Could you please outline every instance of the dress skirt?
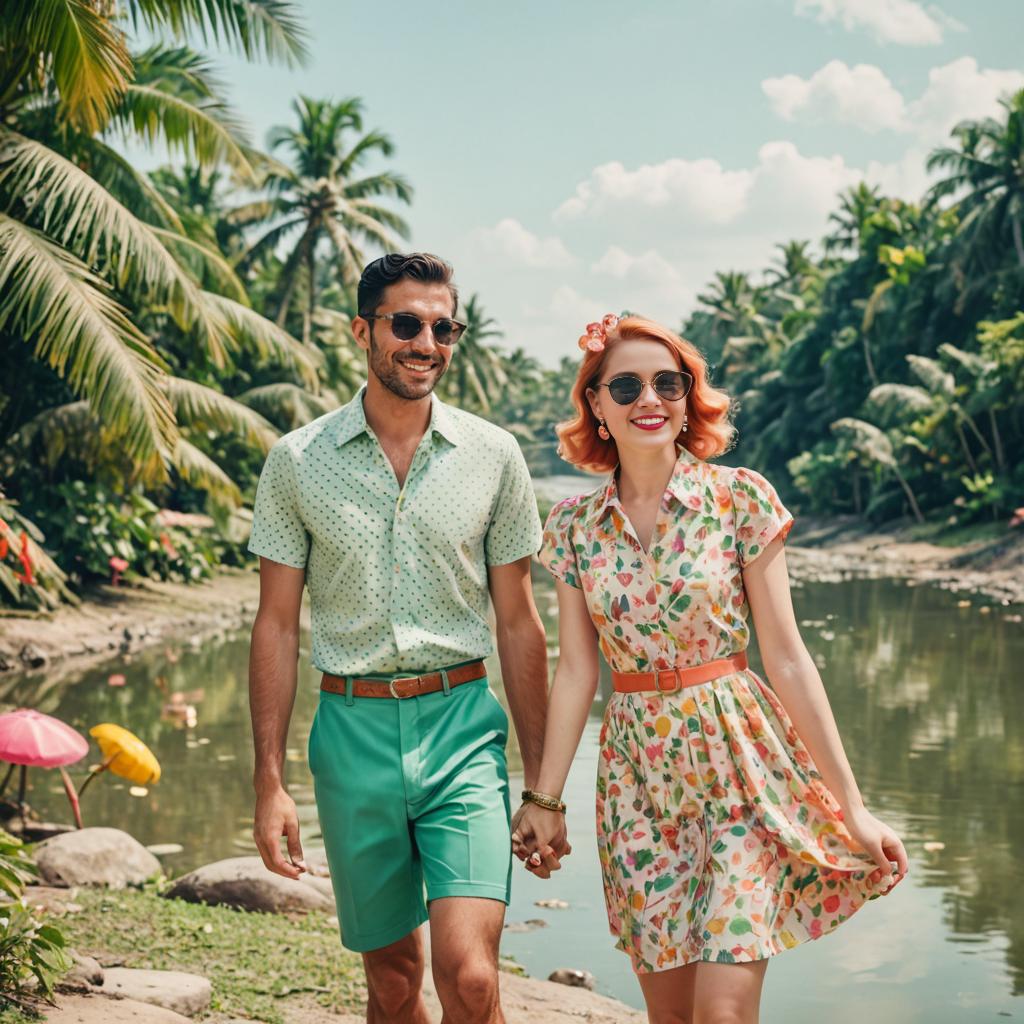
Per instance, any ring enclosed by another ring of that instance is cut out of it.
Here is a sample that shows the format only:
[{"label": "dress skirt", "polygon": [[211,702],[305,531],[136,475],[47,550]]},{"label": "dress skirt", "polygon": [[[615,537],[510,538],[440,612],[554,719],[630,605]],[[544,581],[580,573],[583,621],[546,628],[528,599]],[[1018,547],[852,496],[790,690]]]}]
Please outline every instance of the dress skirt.
[{"label": "dress skirt", "polygon": [[698,961],[737,963],[762,959],[829,932],[891,884],[891,879],[870,880],[877,866],[847,832],[838,803],[824,785],[777,696],[753,671],[743,670],[671,694],[614,692],[607,706],[601,734],[597,795],[598,843],[610,929],[638,973],[660,971]]}]

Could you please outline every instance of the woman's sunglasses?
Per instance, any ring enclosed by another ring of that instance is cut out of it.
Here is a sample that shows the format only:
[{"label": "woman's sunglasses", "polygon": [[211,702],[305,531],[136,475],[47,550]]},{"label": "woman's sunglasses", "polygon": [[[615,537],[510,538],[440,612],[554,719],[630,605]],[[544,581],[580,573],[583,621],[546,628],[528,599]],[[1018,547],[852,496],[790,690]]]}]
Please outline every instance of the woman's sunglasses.
[{"label": "woman's sunglasses", "polygon": [[[411,313],[400,312],[384,314],[366,314],[362,317],[367,320],[383,319],[391,321],[391,330],[395,338],[402,342],[410,342],[420,335],[425,323],[421,318]],[[435,342],[441,345],[448,346],[454,345],[466,328],[466,324],[450,318],[440,318],[429,324]]]},{"label": "woman's sunglasses", "polygon": [[692,387],[693,376],[684,371],[663,371],[656,374],[652,381],[645,381],[635,374],[622,374],[614,377],[608,382],[595,385],[595,387],[607,387],[610,396],[618,405],[630,405],[638,399],[647,383],[651,383],[660,398],[670,401],[678,401],[685,397]]}]

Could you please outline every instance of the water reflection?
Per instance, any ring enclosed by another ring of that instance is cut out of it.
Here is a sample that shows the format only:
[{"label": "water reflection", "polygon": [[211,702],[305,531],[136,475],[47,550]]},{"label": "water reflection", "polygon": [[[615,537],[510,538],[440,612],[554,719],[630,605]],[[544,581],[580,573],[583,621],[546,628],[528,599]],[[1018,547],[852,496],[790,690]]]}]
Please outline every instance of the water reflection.
[{"label": "water reflection", "polygon": [[[870,806],[902,831],[912,856],[912,876],[891,898],[872,905],[829,939],[778,960],[769,973],[765,1017],[784,1015],[788,1023],[857,1020],[872,1012],[879,1021],[962,1021],[1023,1012],[1024,956],[1024,678],[1024,627],[982,598],[964,600],[940,590],[881,581],[856,581],[839,584],[807,584],[793,594],[806,639],[826,682],[853,766]],[[140,800],[116,779],[103,778],[85,794],[85,822],[125,827],[145,843],[181,843],[184,851],[164,859],[171,874],[213,859],[251,852],[251,751],[247,703],[247,635],[197,649],[154,650],[53,687],[42,674],[8,685],[0,697],[10,705],[30,704],[70,722],[83,732],[100,721],[113,721],[135,732],[155,751],[163,767],[163,779]],[[560,965],[571,946],[571,965],[595,969],[601,989],[639,1004],[639,994],[624,957],[612,949],[605,927],[590,815],[600,699],[567,790],[577,851],[558,880],[547,885],[518,872],[510,919],[545,918],[549,928],[505,938],[504,948],[541,976]],[[318,832],[304,745],[316,703],[316,679],[305,654],[286,768],[308,845],[315,848]],[[48,815],[63,816],[66,807],[57,777],[36,772],[29,801]],[[538,604],[554,645],[554,595],[545,575],[537,572]],[[568,911],[543,911],[532,901],[555,894],[570,900]],[[110,674],[124,674],[124,685],[109,685]],[[855,1006],[842,1000],[857,985]]]}]

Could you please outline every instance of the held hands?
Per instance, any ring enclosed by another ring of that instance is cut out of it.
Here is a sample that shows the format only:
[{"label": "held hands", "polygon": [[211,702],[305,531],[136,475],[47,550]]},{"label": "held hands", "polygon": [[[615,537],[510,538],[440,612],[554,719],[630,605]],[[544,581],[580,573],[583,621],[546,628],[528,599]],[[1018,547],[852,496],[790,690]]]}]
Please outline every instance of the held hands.
[{"label": "held hands", "polygon": [[560,859],[571,854],[571,846],[568,841],[564,813],[557,811],[549,810],[525,801],[514,816],[512,822],[512,852],[522,861],[527,869],[541,878],[549,878],[552,872],[561,869]]},{"label": "held hands", "polygon": [[[264,791],[258,791],[253,834],[259,852],[264,864],[270,871],[291,879],[298,879],[307,868],[304,862],[302,849],[299,837],[298,819],[294,801],[281,785]],[[283,835],[287,837],[288,861],[282,854],[280,840]]]},{"label": "held hands", "polygon": [[870,875],[871,882],[877,882],[891,876],[891,881],[882,894],[889,893],[907,873],[909,866],[904,844],[891,828],[868,812],[866,808],[861,807],[844,813],[844,822],[851,835],[875,861],[878,866]]}]

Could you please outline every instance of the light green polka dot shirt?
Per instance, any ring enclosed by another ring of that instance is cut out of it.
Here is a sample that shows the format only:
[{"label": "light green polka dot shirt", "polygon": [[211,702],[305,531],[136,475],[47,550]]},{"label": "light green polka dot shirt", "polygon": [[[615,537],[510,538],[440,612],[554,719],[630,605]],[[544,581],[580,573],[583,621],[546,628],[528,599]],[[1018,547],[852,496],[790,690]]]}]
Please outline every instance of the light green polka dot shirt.
[{"label": "light green polka dot shirt", "polygon": [[350,403],[282,437],[269,452],[257,489],[249,551],[279,563],[305,569],[312,614],[312,662],[321,671],[342,675],[418,673],[490,655],[493,648],[488,619],[488,566],[505,564],[537,552],[543,534],[529,473],[515,438],[507,431],[432,398],[432,415],[401,490],[384,450],[366,422],[361,391]]}]

